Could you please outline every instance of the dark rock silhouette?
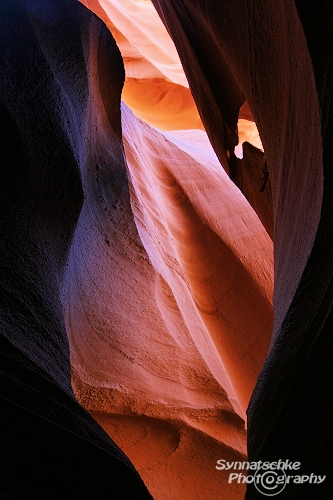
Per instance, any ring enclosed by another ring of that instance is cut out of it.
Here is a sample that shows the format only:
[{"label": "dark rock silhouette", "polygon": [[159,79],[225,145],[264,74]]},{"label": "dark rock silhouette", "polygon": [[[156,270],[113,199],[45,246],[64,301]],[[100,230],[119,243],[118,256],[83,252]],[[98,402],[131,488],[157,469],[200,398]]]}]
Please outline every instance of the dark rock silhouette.
[{"label": "dark rock silhouette", "polygon": [[0,47],[1,137],[1,316],[1,451],[0,498],[72,498],[151,498],[131,463],[93,419],[75,400],[70,383],[69,348],[64,324],[59,288],[71,240],[83,199],[80,169],[84,152],[84,120],[91,98],[86,64],[89,53],[97,58],[101,81],[100,89],[115,136],[115,145],[121,151],[121,144],[116,135],[120,133],[120,94],[124,78],[122,60],[113,40],[105,26],[80,4],[63,1],[14,1],[1,3],[0,11],[1,35]]}]

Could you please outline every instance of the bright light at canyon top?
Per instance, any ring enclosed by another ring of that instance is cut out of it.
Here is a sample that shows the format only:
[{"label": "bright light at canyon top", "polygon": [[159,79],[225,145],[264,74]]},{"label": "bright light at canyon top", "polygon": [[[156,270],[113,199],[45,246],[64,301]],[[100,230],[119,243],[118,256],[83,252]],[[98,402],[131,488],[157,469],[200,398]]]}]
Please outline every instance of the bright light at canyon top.
[{"label": "bright light at canyon top", "polygon": [[[145,122],[163,131],[189,130],[189,138],[193,137],[193,129],[205,131],[194,101],[176,49],[167,31],[150,0],[81,0],[81,2],[102,19],[110,30],[117,43],[123,58],[125,68],[126,78],[122,94],[122,99],[130,108],[136,116]],[[243,158],[242,144],[246,141],[263,150],[262,145],[255,122],[239,118],[238,125],[239,144],[235,147],[235,153],[238,158]],[[182,139],[186,139],[186,134],[182,133]]]}]

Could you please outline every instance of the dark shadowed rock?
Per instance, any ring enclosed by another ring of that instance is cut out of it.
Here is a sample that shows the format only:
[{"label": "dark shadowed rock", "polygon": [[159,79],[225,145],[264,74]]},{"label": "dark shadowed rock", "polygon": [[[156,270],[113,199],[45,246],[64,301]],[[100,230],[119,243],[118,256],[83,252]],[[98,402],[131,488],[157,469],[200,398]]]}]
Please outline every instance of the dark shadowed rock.
[{"label": "dark shadowed rock", "polygon": [[[63,1],[13,1],[0,4],[0,20],[2,32],[0,44],[1,180],[1,254],[0,258],[1,298],[0,328],[1,332],[1,447],[0,498],[151,498],[131,463],[92,418],[75,400],[70,383],[69,351],[59,294],[62,277],[73,233],[83,200],[83,194],[80,170],[85,160],[87,139],[86,117],[92,98],[89,88],[88,59],[93,56],[98,62],[98,71],[101,81],[100,90],[110,123],[116,134],[120,134],[120,95],[124,76],[121,58],[112,38],[102,23],[79,3]],[[115,134],[114,144],[120,157],[121,145]]]}]

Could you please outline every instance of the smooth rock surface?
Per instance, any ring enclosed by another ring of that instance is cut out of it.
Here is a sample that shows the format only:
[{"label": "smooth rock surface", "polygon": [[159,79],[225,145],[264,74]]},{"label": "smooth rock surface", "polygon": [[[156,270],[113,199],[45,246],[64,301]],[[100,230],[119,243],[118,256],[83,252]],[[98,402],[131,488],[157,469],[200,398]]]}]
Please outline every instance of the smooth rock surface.
[{"label": "smooth rock surface", "polygon": [[[167,500],[242,499],[246,485],[228,482],[229,473],[215,470],[216,459],[246,460],[246,436],[249,461],[288,459],[301,462],[301,474],[327,474],[323,485],[286,485],[285,498],[331,498],[332,479],[330,467],[332,410],[327,398],[332,388],[332,184],[330,180],[332,152],[333,5],[322,0],[311,6],[297,0],[218,2],[214,0],[121,0],[84,1],[108,26],[116,43],[104,25],[78,2],[17,0],[1,5],[0,75],[1,159],[1,365],[2,453],[0,493],[5,498],[151,498]],[[248,487],[246,499],[263,498],[253,485]],[[247,436],[244,421],[249,399]]]},{"label": "smooth rock surface", "polygon": [[[108,109],[108,115],[115,129],[120,129],[119,99],[124,76],[121,58],[112,38],[100,21],[80,4],[63,1],[16,1],[1,3],[0,12],[2,34],[0,42],[1,156],[1,309],[0,318],[1,340],[1,447],[0,498],[20,499],[99,498],[151,498],[141,479],[128,459],[95,421],[76,401],[71,387],[69,349],[60,297],[61,283],[73,234],[84,197],[80,173],[86,153],[86,118],[93,99],[89,87],[93,78],[87,71],[87,61],[91,56],[100,75],[113,69],[112,87],[96,89]],[[121,144],[118,138],[115,142],[122,158]]]}]

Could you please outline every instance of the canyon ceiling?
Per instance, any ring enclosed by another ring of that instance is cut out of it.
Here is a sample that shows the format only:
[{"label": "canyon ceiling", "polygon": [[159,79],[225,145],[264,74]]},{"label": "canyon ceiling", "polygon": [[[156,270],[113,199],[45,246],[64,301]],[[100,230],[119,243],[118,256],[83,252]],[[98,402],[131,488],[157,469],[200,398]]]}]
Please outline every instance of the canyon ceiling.
[{"label": "canyon ceiling", "polygon": [[250,461],[287,459],[301,462],[301,473],[327,475],[322,485],[288,484],[279,499],[332,498],[332,407],[329,398],[333,388],[333,289],[332,166],[333,2],[318,0],[314,6],[295,0],[12,0],[0,4],[0,77],[1,183],[0,209],[1,447],[0,498],[206,500],[263,498],[253,484],[228,483],[229,471],[215,469],[217,460]]}]

